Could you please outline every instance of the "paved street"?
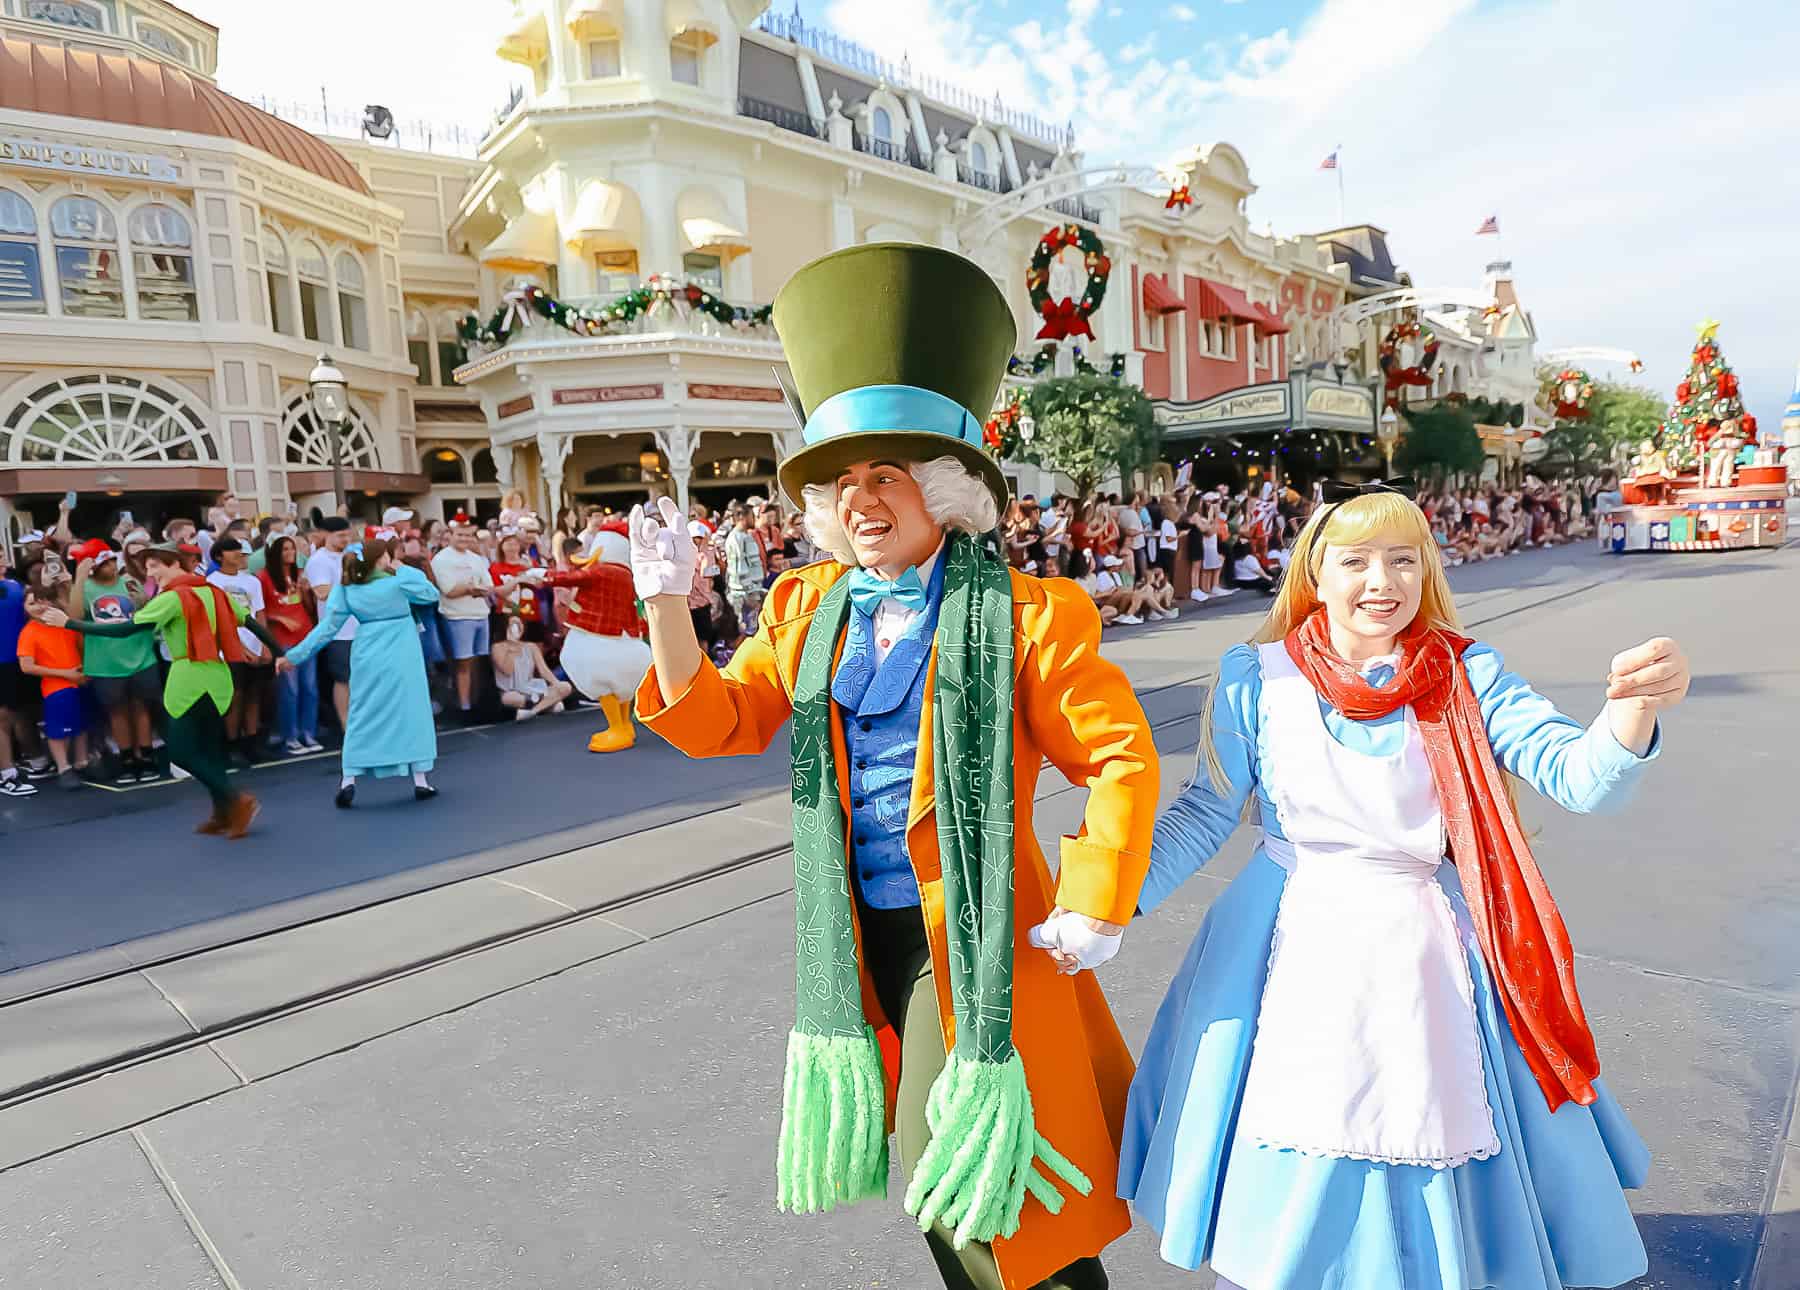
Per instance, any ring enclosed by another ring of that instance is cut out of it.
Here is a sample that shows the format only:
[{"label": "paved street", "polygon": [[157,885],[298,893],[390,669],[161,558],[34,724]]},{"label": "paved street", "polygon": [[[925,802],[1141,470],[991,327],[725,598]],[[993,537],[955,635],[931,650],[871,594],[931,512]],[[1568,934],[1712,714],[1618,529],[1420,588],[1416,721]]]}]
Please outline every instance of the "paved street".
[{"label": "paved street", "polygon": [[[805,1220],[774,1213],[771,1176],[783,1040],[792,1017],[792,908],[784,842],[785,745],[741,762],[690,763],[652,738],[622,757],[587,756],[585,715],[446,738],[436,802],[424,807],[384,784],[349,814],[330,808],[336,765],[327,759],[250,773],[268,807],[257,837],[236,847],[193,845],[199,794],[190,786],[36,798],[0,815],[0,1285],[46,1290],[521,1288],[922,1287],[934,1284],[922,1245],[893,1202]],[[1800,710],[1796,547],[1778,552],[1611,560],[1581,548],[1532,553],[1453,575],[1467,625],[1573,716],[1591,718],[1611,654],[1659,631],[1681,637],[1695,665],[1694,695],[1667,725],[1667,750],[1628,814],[1580,819],[1528,802],[1538,852],[1569,922],[1609,1084],[1657,1155],[1648,1187],[1633,1195],[1658,1290],[1747,1286],[1762,1242],[1761,1290],[1800,1286],[1800,1136],[1792,1121],[1800,1056],[1800,851],[1791,822],[1793,719]],[[1252,631],[1262,603],[1241,595],[1226,605],[1109,638],[1107,652],[1129,668],[1157,728],[1168,798],[1190,767],[1203,682],[1222,648]],[[1132,931],[1103,980],[1134,1049],[1205,909],[1249,854],[1242,832],[1200,878]],[[1142,1229],[1108,1254],[1115,1287],[1210,1286],[1162,1264]],[[1036,823],[1047,840],[1077,821],[1081,795],[1047,773]]]}]

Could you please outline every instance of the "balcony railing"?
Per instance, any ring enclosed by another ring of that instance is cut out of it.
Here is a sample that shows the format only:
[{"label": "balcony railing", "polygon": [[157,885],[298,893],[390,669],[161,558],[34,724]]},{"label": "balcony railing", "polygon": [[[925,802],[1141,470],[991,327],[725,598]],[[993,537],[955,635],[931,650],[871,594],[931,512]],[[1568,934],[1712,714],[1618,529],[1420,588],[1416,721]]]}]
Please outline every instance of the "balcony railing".
[{"label": "balcony railing", "polygon": [[389,139],[376,139],[365,134],[362,112],[333,109],[323,103],[318,105],[272,99],[266,96],[239,94],[240,99],[275,117],[313,133],[352,139],[362,139],[374,145],[469,158],[474,157],[482,138],[481,132],[461,124],[410,119],[395,119]]},{"label": "balcony railing", "polygon": [[886,140],[867,135],[858,134],[858,142],[861,150],[869,154],[897,164],[910,164],[905,143]]},{"label": "balcony railing", "polygon": [[964,183],[994,194],[1001,194],[1011,191],[1011,186],[1004,175],[976,170],[964,163],[958,163],[958,179]]},{"label": "balcony railing", "polygon": [[739,96],[739,113],[745,117],[766,122],[788,131],[815,138],[821,138],[825,136],[824,122],[806,113],[764,100],[746,96]]},{"label": "balcony railing", "polygon": [[1070,197],[1049,203],[1050,208],[1075,219],[1094,224],[1100,223],[1101,213],[1097,208],[1090,206],[1076,198]]},{"label": "balcony railing", "polygon": [[1039,116],[1005,107],[997,95],[988,98],[935,78],[915,75],[905,57],[896,65],[863,46],[845,39],[825,28],[804,23],[797,10],[787,15],[766,11],[756,25],[757,30],[805,47],[842,66],[902,90],[909,89],[963,113],[995,125],[1003,125],[1015,133],[1052,146],[1073,143],[1073,127],[1055,127]]}]

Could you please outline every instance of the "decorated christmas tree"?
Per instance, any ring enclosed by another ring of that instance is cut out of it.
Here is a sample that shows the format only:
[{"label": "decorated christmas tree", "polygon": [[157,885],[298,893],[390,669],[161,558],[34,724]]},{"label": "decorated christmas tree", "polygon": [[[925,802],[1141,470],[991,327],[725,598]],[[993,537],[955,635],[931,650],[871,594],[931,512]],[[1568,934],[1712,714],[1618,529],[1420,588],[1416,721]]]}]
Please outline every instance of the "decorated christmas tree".
[{"label": "decorated christmas tree", "polygon": [[1755,419],[1744,411],[1736,375],[1725,360],[1715,337],[1719,323],[1709,320],[1699,326],[1699,338],[1693,350],[1687,375],[1676,387],[1674,401],[1661,428],[1661,445],[1672,469],[1681,474],[1700,470],[1709,442],[1722,431],[1754,442],[1756,435]]}]

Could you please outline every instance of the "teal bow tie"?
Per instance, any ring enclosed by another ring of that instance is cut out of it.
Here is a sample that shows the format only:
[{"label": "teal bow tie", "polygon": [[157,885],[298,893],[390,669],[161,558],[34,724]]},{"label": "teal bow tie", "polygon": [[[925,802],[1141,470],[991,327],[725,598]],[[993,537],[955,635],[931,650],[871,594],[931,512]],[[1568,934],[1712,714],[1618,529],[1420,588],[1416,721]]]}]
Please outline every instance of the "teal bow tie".
[{"label": "teal bow tie", "polygon": [[908,568],[898,579],[890,580],[884,579],[866,569],[857,569],[850,574],[850,597],[854,606],[859,612],[872,617],[884,600],[891,598],[902,607],[915,612],[924,611],[928,602],[928,593],[917,567]]}]

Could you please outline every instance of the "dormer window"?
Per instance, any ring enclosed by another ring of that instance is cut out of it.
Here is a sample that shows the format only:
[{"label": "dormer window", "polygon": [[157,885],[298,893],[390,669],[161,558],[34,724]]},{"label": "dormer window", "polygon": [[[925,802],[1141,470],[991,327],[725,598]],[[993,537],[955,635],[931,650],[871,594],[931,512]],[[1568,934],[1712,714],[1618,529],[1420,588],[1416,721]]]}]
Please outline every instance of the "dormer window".
[{"label": "dormer window", "polygon": [[993,173],[986,146],[981,141],[973,141],[970,150],[971,166],[977,173],[986,175]]},{"label": "dormer window", "polygon": [[78,0],[25,0],[24,16],[29,19],[98,32],[107,30],[103,12],[98,6]]},{"label": "dormer window", "polygon": [[876,107],[872,112],[871,125],[873,137],[883,142],[889,143],[893,142],[891,117],[887,109],[882,107]]},{"label": "dormer window", "polygon": [[603,79],[616,78],[622,74],[621,42],[616,34],[592,39],[587,42],[588,75],[590,79]]},{"label": "dormer window", "polygon": [[673,37],[670,42],[671,77],[675,82],[698,87],[701,83],[701,60],[710,41],[706,33],[694,30],[684,30]]}]

